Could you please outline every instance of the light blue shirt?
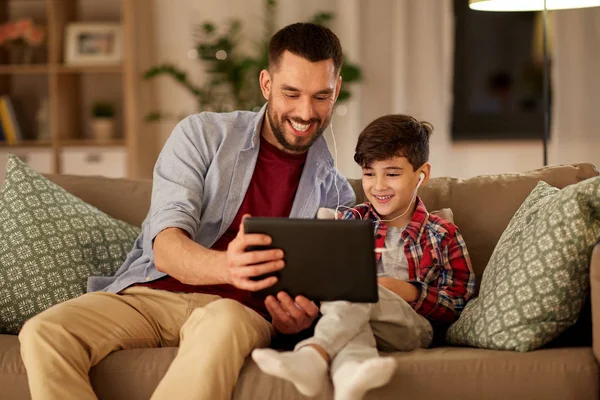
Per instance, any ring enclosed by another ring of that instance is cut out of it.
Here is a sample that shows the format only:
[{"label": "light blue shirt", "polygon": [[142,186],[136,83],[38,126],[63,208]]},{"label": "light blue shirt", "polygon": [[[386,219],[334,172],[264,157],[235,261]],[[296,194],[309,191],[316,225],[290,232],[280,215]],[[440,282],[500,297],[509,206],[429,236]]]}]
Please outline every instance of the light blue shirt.
[{"label": "light blue shirt", "polygon": [[[200,113],[187,117],[177,125],[161,151],[154,169],[152,196],[150,210],[142,225],[142,231],[120,269],[111,277],[91,277],[88,281],[88,291],[105,291],[116,293],[136,283],[153,281],[167,275],[155,269],[152,243],[157,234],[170,226],[184,229],[199,245],[210,248],[230,226],[242,203],[251,180],[257,160],[260,142],[260,133],[266,105],[258,113],[243,111],[222,114],[216,113]],[[319,207],[335,208],[338,202],[338,195],[334,182],[336,176],[339,190],[340,204],[348,206],[355,202],[355,195],[349,183],[334,167],[333,159],[324,138],[320,136],[308,151],[307,157],[289,218],[314,218]]]}]

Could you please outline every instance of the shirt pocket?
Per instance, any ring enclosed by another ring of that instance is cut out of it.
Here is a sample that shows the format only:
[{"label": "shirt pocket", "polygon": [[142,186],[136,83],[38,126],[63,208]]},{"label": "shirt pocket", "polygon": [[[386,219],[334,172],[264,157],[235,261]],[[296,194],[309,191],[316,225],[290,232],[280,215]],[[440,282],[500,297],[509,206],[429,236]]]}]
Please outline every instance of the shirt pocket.
[{"label": "shirt pocket", "polygon": [[421,261],[421,273],[420,273],[422,282],[426,283],[435,282],[439,277],[441,270],[443,267],[443,262],[442,253],[440,249],[436,248],[432,248],[424,253],[424,256]]}]

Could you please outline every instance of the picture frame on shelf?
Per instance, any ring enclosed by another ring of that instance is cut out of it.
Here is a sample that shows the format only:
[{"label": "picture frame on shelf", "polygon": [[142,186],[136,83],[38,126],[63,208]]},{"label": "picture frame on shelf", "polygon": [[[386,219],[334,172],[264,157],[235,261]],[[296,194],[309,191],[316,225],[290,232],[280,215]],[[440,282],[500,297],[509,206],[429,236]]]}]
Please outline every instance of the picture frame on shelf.
[{"label": "picture frame on shelf", "polygon": [[121,25],[118,23],[74,23],[67,25],[65,35],[65,65],[74,66],[105,66],[120,65],[122,58],[122,42]]}]

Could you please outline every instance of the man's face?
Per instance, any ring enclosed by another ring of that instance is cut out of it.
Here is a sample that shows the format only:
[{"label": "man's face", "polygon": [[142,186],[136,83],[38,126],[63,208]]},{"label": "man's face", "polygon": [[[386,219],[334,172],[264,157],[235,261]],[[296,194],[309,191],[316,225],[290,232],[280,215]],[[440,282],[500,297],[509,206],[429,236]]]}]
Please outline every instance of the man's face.
[{"label": "man's face", "polygon": [[329,123],[341,83],[331,59],[318,62],[312,62],[286,51],[282,56],[278,65],[272,69],[270,73],[266,70],[261,73],[261,86],[263,94],[268,101],[267,112],[268,127],[264,127],[263,134],[268,141],[283,150],[292,153],[301,153],[307,151],[310,147],[323,133]]},{"label": "man's face", "polygon": [[419,172],[414,170],[406,157],[394,157],[384,161],[376,161],[372,163],[367,167],[363,168],[362,179],[362,183],[365,194],[368,200],[373,206],[382,219],[392,219],[404,213],[411,204],[414,192],[419,180]]}]

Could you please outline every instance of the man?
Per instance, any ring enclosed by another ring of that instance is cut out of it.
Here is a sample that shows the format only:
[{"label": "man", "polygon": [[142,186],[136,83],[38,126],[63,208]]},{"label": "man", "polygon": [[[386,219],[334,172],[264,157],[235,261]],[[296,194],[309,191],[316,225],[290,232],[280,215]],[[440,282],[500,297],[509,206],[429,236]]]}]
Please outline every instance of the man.
[{"label": "man", "polygon": [[338,38],[328,29],[311,24],[294,24],[282,29],[271,40],[269,50],[269,69],[260,73],[260,87],[268,103],[257,113],[239,111],[227,114],[203,113],[190,116],[179,123],[165,145],[155,166],[151,207],[140,235],[126,261],[114,277],[91,277],[89,285],[92,292],[49,309],[28,321],[19,336],[33,399],[95,399],[88,377],[89,369],[115,350],[146,347],[179,346],[178,354],[153,395],[153,399],[229,399],[246,356],[255,348],[268,346],[273,333],[295,334],[310,326],[318,313],[318,307],[308,299],[279,293],[277,298],[260,299],[250,293],[275,284],[275,277],[255,281],[251,278],[281,269],[284,265],[281,250],[245,251],[248,246],[269,244],[271,239],[263,235],[245,235],[241,226],[244,215],[314,218],[319,207],[333,207],[354,202],[354,195],[348,183],[336,170],[322,134],[328,125],[340,88],[341,47]]}]

